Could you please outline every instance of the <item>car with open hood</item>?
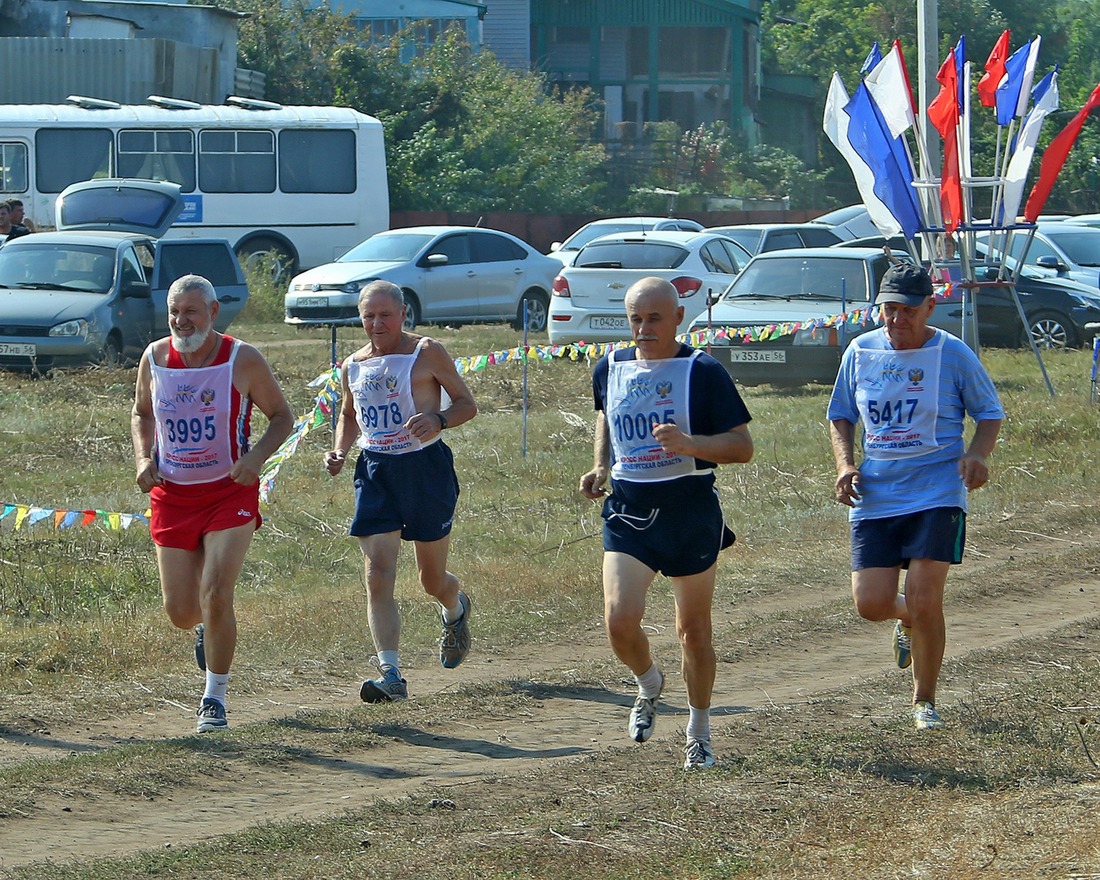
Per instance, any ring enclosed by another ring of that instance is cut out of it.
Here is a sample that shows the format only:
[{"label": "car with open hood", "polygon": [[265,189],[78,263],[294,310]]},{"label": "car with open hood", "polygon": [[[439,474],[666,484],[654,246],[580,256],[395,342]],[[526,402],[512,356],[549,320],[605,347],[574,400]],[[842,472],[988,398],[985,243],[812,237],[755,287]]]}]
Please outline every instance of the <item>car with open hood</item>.
[{"label": "car with open hood", "polygon": [[220,239],[160,240],[185,205],[178,184],[144,180],[101,179],[74,184],[61,193],[56,202],[56,230],[23,236],[0,246],[0,367],[43,373],[53,368],[100,362],[115,363],[136,361],[150,341],[168,334],[167,291],[173,281],[184,274],[199,274],[211,280],[221,302],[215,328],[223,332],[237,316],[248,300],[248,287],[237,258],[228,242]]}]

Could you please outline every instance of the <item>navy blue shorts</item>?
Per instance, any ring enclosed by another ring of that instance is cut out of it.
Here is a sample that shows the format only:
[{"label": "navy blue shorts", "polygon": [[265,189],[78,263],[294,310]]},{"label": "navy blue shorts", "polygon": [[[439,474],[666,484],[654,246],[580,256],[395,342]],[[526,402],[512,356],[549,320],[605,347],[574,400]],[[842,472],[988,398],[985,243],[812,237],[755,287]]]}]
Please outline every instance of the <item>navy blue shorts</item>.
[{"label": "navy blue shorts", "polygon": [[350,535],[360,537],[399,531],[403,540],[427,542],[439,540],[450,533],[459,494],[459,487],[451,450],[440,440],[418,451],[402,454],[385,454],[362,451],[356,465],[354,475],[356,511],[349,530]]},{"label": "navy blue shorts", "polygon": [[622,553],[637,559],[652,570],[671,578],[691,576],[707,570],[716,563],[719,552],[734,543],[735,535],[725,524],[713,478],[686,477],[674,481],[646,485],[641,493],[617,480],[612,486],[612,494],[605,499],[602,514],[604,519],[603,544],[605,551]]},{"label": "navy blue shorts", "polygon": [[958,564],[962,562],[966,531],[966,512],[959,507],[941,507],[899,516],[853,521],[851,525],[851,570],[856,571],[868,568],[907,568],[911,559],[923,559]]}]

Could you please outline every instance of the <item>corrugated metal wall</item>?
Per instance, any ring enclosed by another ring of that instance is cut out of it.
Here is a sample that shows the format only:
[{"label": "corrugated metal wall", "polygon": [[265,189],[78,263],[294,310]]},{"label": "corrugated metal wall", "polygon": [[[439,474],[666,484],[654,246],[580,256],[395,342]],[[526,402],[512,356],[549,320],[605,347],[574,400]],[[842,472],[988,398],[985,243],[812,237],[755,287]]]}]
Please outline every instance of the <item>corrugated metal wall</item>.
[{"label": "corrugated metal wall", "polygon": [[74,93],[126,103],[142,103],[151,93],[204,103],[221,103],[226,96],[217,89],[218,50],[158,39],[78,39],[39,37],[0,37],[0,103],[63,103],[67,96]]}]

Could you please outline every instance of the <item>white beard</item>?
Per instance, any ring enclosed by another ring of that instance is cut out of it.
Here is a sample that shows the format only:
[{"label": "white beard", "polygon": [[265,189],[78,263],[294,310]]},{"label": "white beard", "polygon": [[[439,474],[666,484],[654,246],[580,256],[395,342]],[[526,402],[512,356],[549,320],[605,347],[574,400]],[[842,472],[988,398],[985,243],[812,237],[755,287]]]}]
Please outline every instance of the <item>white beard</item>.
[{"label": "white beard", "polygon": [[210,336],[212,327],[208,327],[205,331],[195,331],[189,336],[179,336],[173,328],[171,334],[173,346],[179,353],[193,353],[202,347]]}]

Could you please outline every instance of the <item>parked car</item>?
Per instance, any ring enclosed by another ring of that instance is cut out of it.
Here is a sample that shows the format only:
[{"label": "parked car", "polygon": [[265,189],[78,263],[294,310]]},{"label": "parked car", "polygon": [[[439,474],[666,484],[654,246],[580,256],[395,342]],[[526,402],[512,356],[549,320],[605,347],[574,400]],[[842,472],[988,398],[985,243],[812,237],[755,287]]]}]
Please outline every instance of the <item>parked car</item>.
[{"label": "parked car", "polygon": [[776,223],[774,224],[749,224],[729,226],[710,227],[708,231],[719,233],[735,240],[753,255],[782,249],[809,247],[826,247],[842,241],[842,237],[831,230],[815,224],[798,224]]},{"label": "parked car", "polygon": [[550,310],[549,335],[551,343],[616,341],[631,338],[623,306],[626,291],[636,281],[648,275],[666,278],[675,286],[685,307],[685,317],[679,329],[682,333],[695,315],[707,307],[707,295],[720,293],[752,256],[735,242],[712,232],[655,231],[602,236],[590,242],[579,251],[571,265],[565,266],[554,281]]},{"label": "parked car", "polygon": [[563,242],[554,242],[551,246],[550,255],[559,259],[563,264],[568,265],[583,246],[594,239],[606,235],[638,231],[670,230],[689,231],[702,231],[703,225],[690,219],[644,216],[631,217],[607,218],[593,221],[581,227],[573,233]]},{"label": "parked car", "polygon": [[881,233],[871,219],[869,213],[863,204],[857,204],[833,210],[813,219],[811,222],[828,227],[842,239],[847,239],[878,235]]},{"label": "parked car", "polygon": [[[1024,264],[1016,281],[1016,288],[1030,331],[1038,346],[1044,348],[1069,348],[1082,346],[1096,334],[1087,326],[1100,320],[1096,309],[1100,304],[1100,290],[1069,279],[1049,275]],[[978,338],[980,345],[1015,347],[1027,344],[1026,333],[1008,287],[990,285],[999,275],[996,267],[977,263],[973,268],[974,280],[987,286],[979,287],[975,298]],[[957,335],[962,333],[962,298],[961,287],[937,305],[933,323]],[[894,253],[906,254],[906,241],[900,236],[888,238],[877,236],[847,241],[834,246],[838,248],[854,246],[877,247],[889,246]],[[957,281],[962,277],[961,266],[955,261],[938,264],[948,277]],[[917,254],[921,243],[917,240]]]},{"label": "parked car", "polygon": [[285,297],[285,323],[300,325],[358,325],[358,298],[361,288],[372,280],[388,280],[402,288],[407,306],[406,329],[422,324],[510,321],[519,329],[526,309],[529,330],[537,332],[545,331],[551,287],[562,263],[540,253],[515,236],[497,230],[459,226],[420,226],[378,232],[333,261],[293,277]]},{"label": "parked car", "polygon": [[[890,262],[881,249],[828,247],[768,252],[753,257],[709,312],[705,311],[692,322],[691,330],[703,329],[708,326],[738,328],[800,322],[832,317],[870,306]],[[839,327],[805,327],[776,339],[758,342],[718,341],[709,348],[712,355],[724,364],[735,380],[744,385],[762,384],[791,385],[834,382],[842,354],[849,340],[876,325]]]},{"label": "parked car", "polygon": [[178,184],[152,181],[100,179],[72,185],[61,193],[56,202],[56,230],[16,238],[0,247],[0,366],[41,373],[55,367],[136,360],[150,341],[168,334],[167,289],[177,277],[193,273],[207,277],[219,293],[220,309],[215,327],[223,332],[246,305],[249,292],[240,264],[229,242],[219,239],[159,240],[185,205]]},{"label": "parked car", "polygon": [[[1033,267],[1043,275],[1069,278],[1096,289],[1100,287],[1100,229],[1068,220],[1062,221],[1039,222],[1029,247],[1027,231],[1016,231],[1006,251],[1010,266],[1014,265],[1027,245],[1025,265]],[[989,246],[990,236],[989,232],[979,232],[976,237],[977,246],[982,253]],[[993,245],[998,251],[1002,246],[994,236]]]}]

